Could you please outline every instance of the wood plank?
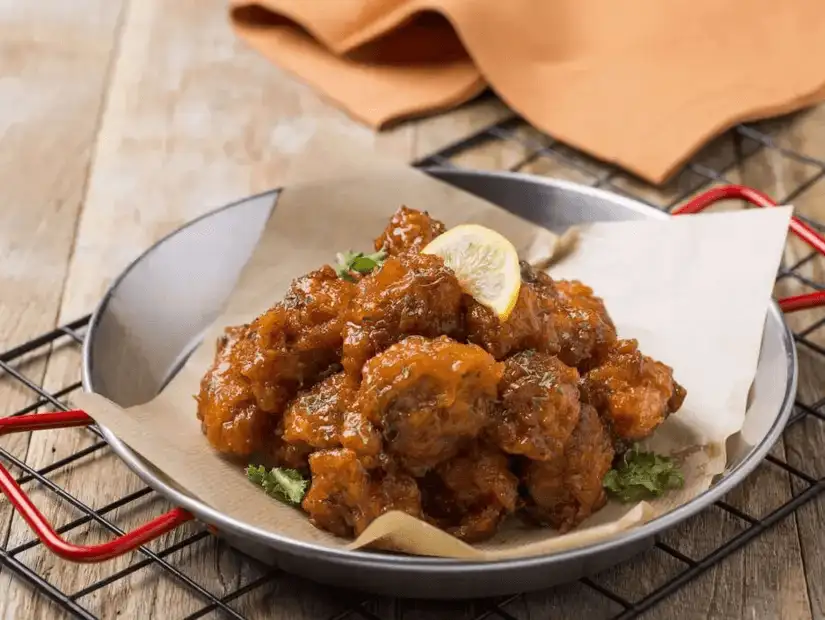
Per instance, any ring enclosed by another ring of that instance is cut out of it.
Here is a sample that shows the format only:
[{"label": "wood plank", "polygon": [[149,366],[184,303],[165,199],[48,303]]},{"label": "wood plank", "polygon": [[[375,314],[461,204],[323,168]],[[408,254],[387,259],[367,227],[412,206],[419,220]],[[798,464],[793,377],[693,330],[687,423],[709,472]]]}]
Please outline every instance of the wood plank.
[{"label": "wood plank", "polygon": [[[820,532],[822,520],[825,515],[825,499],[821,495],[817,500],[800,508],[795,515],[806,573],[812,614],[814,618],[825,618],[825,545]],[[825,159],[825,137],[822,120],[825,116],[825,105],[758,127],[772,136],[776,144],[814,158]],[[806,419],[786,431],[785,440],[788,462],[817,479],[825,477],[822,455],[825,450],[825,422],[809,415]],[[799,344],[798,349],[800,369],[798,400],[812,406],[825,396],[825,356],[804,344]],[[825,181],[818,180],[793,201],[796,213],[825,225]],[[825,316],[825,308],[796,313],[788,317],[789,325],[797,332],[804,331],[806,341],[821,347],[825,346],[825,329],[815,327]],[[820,284],[825,283],[825,259],[817,256],[793,271],[804,279]],[[786,277],[777,287],[778,294],[789,295],[810,292],[813,288],[793,277]],[[791,238],[785,263],[790,266],[812,254],[810,248],[796,239]],[[804,168],[808,176],[818,169],[813,166],[799,163],[783,154],[774,153],[771,157],[785,167]],[[792,483],[794,493],[802,492],[808,484],[794,477]],[[801,177],[798,173],[792,182],[782,189],[793,191],[794,184],[800,185]]]},{"label": "wood plank", "polygon": [[[75,224],[83,195],[119,20],[121,1],[79,0],[70,4],[55,0],[32,3],[0,1],[0,193],[0,248],[4,254],[0,266],[0,350],[6,350],[54,327],[75,232]],[[0,574],[0,588],[5,594],[0,601],[0,617],[23,617],[32,598],[43,598],[4,568]],[[0,415],[7,415],[35,401],[33,393],[8,376],[0,376]],[[44,375],[46,356],[15,362],[15,368],[39,385]],[[29,434],[2,437],[0,445],[18,458],[26,458],[29,447]],[[0,527],[3,545],[7,542],[11,513],[7,500],[0,501]],[[59,612],[55,606],[42,606],[53,616]]]},{"label": "wood plank", "polygon": [[537,592],[527,593],[504,605],[502,609],[520,620],[544,620],[550,618],[563,618],[567,617],[584,618],[588,620],[600,620],[614,617],[624,609],[618,604],[581,583],[575,583]]},{"label": "wood plank", "polygon": [[[474,620],[492,604],[492,600],[488,601],[482,600],[464,601],[434,600],[428,601],[379,598],[367,604],[366,609],[380,619],[390,618],[397,620]],[[491,618],[498,618],[496,614]]]},{"label": "wood plank", "polygon": [[[410,160],[420,156],[433,145],[443,145],[512,114],[494,98],[481,99],[438,119],[405,125],[376,136],[319,99],[312,91],[263,61],[233,38],[226,21],[224,1],[170,3],[155,0],[129,3],[91,178],[59,314],[61,322],[89,312],[116,273],[154,241],[191,219],[230,200],[277,186],[286,160],[310,123],[329,118],[388,154]],[[147,566],[81,597],[78,601],[102,617],[161,617],[173,610],[175,616],[192,613],[206,603],[205,599],[158,567]],[[210,537],[170,556],[169,560],[215,596],[224,596],[262,575],[261,568]],[[55,482],[89,505],[97,508],[144,487],[106,448],[53,474]],[[286,576],[235,603],[250,617],[312,618],[342,605],[330,589]],[[142,559],[136,555],[78,569],[37,547],[24,553],[26,563],[68,592],[82,591],[99,580],[126,571]],[[39,433],[33,437],[28,464],[42,468],[97,441],[83,430]],[[108,515],[125,530],[170,507],[165,500],[153,495]],[[68,354],[51,358],[44,383],[52,390],[77,376],[77,359]],[[77,517],[77,511],[39,491],[33,491],[46,515],[59,525]],[[111,537],[97,526],[84,526],[71,532],[70,539],[90,543]],[[171,534],[152,547],[160,550],[191,535],[196,527]],[[28,530],[17,520],[10,545],[30,540]],[[30,613],[49,612],[43,598],[25,599]],[[12,604],[18,605],[22,595],[14,594]]]},{"label": "wood plank", "polygon": [[[825,618],[825,543],[821,535],[822,520],[825,516],[825,496],[800,508],[795,515],[807,577],[811,609],[814,618]],[[788,462],[816,479],[825,478],[825,465],[821,456],[825,450],[825,422],[813,416],[809,416],[785,432]],[[822,127],[823,109],[814,109],[786,120],[769,128],[777,143],[816,158],[825,157],[825,145]],[[825,396],[825,356],[804,344],[799,344],[800,374],[798,400],[812,406]],[[793,201],[797,213],[825,224],[825,181],[819,180]],[[788,317],[788,322],[795,331],[812,330],[804,336],[806,341],[820,347],[825,346],[825,329],[815,327],[825,316],[825,308],[800,312]],[[825,259],[817,256],[794,271],[802,277],[820,284],[825,283]],[[789,295],[812,291],[811,287],[789,276],[777,288],[782,294]],[[789,245],[788,265],[809,256],[810,249],[795,238]],[[802,492],[808,485],[803,480],[792,478],[794,493]]]},{"label": "wood plank", "polygon": [[538,156],[539,152],[550,144],[551,139],[522,121],[519,121],[494,134],[488,134],[476,144],[462,150],[450,159],[450,163],[461,168],[480,170],[503,171],[514,171],[522,169],[526,164]]}]

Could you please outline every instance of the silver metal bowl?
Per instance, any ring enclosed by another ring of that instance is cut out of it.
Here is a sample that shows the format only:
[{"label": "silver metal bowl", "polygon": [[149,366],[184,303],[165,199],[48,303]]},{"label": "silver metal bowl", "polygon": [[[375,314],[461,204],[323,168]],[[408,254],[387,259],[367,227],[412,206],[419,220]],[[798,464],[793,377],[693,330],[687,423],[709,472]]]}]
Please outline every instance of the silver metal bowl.
[{"label": "silver metal bowl", "polygon": [[[218,530],[232,546],[271,564],[317,581],[399,597],[460,598],[500,595],[544,588],[595,572],[624,560],[651,545],[655,534],[702,510],[741,482],[757,465],[779,437],[791,412],[797,377],[795,346],[779,308],[772,304],[767,315],[760,358],[743,431],[729,441],[728,467],[709,490],[685,505],[645,525],[604,542],[552,555],[494,562],[472,562],[405,556],[379,552],[330,550],[253,528],[213,509],[181,490],[104,428],[103,433],[113,450],[149,485]],[[84,349],[84,386],[126,407],[150,400],[173,375],[199,341],[205,328],[217,318],[277,199],[277,190],[225,206],[192,222],[157,243],[133,263],[115,280],[93,315]],[[432,169],[429,173],[550,229],[560,231],[571,225],[593,221],[664,218],[669,216],[637,202],[607,192],[570,183],[522,175]],[[121,335],[128,332],[140,350],[130,350]]]}]

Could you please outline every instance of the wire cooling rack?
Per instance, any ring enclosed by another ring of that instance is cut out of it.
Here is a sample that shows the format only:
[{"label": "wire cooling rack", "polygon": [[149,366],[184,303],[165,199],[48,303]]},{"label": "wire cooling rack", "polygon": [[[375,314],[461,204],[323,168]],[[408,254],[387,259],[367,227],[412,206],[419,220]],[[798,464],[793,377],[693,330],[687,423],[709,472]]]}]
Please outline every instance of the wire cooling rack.
[{"label": "wire cooling rack", "polygon": [[[744,163],[764,158],[786,162],[806,172],[792,175],[792,188],[785,181],[785,196],[773,196],[787,205],[825,179],[825,160],[777,145],[770,131],[751,126],[738,126],[722,139],[731,146],[699,154],[671,184],[656,191],[615,168],[597,163],[535,131],[515,117],[495,124],[419,161],[415,165],[462,166],[515,169],[568,178],[632,196],[667,212],[711,185],[738,181],[753,184],[754,180],[741,178]],[[68,592],[40,563],[27,561],[27,553],[42,546],[36,538],[12,541],[6,533],[0,552],[1,569],[27,584],[35,597],[47,597],[54,604],[49,608],[78,618],[97,618],[89,601],[105,599],[108,591],[147,571],[143,586],[160,575],[174,581],[189,597],[178,616],[192,619],[210,615],[240,619],[256,615],[245,601],[260,591],[295,590],[309,601],[322,587],[299,580],[230,549],[197,525],[140,549],[128,563],[104,574],[94,572],[78,587]],[[573,589],[576,602],[585,594],[602,600],[587,617],[633,619],[678,593],[683,586],[749,543],[815,498],[825,487],[825,479],[775,450],[761,467],[787,478],[789,491],[779,502],[757,515],[727,498],[708,510],[723,512],[735,533],[709,548],[687,551],[679,545],[679,535],[658,538],[647,562],[662,562],[670,567],[666,577],[631,596],[616,584],[622,580],[598,575],[552,589],[554,595]],[[85,458],[108,451],[95,428],[59,431],[92,434],[82,448],[37,469],[5,447],[0,447],[0,456],[29,492],[42,491],[52,500],[69,506],[74,516],[57,531],[79,540],[84,532],[96,527],[99,538],[123,533],[116,523],[121,512],[152,497],[164,504],[151,489],[136,484],[136,490],[101,506],[90,506],[53,480],[53,476],[74,466],[82,477]],[[405,610],[416,609],[409,617],[482,618],[514,619],[547,617],[550,613],[532,612],[522,603],[528,594],[499,599],[456,603],[423,603],[389,600],[335,590],[332,605],[316,605],[282,613],[284,618],[354,619],[407,618]],[[28,395],[30,404],[11,414],[15,416],[37,411],[66,409],[72,392],[82,387],[78,379],[48,390],[25,369],[65,350],[80,350],[88,316],[0,353],[0,382],[10,382]],[[196,555],[199,548],[218,547],[221,554],[231,554],[235,567],[251,567],[248,579],[216,588],[200,566],[197,574],[176,560],[183,554]],[[804,251],[784,260],[778,276],[778,287],[790,284],[797,292],[825,290],[825,282],[817,281],[815,271],[816,253]],[[808,316],[808,325],[791,321],[800,350],[803,374],[820,365],[825,376],[825,348],[817,336],[825,324],[825,315]],[[805,434],[823,432],[825,399],[806,398],[802,391],[788,426],[806,425]],[[825,228],[822,222],[796,214],[820,232]],[[501,155],[491,158],[479,157],[492,148]],[[173,618],[176,611],[165,607],[160,615]],[[130,586],[124,588],[129,596],[140,597]],[[106,483],[90,478],[90,485]]]}]

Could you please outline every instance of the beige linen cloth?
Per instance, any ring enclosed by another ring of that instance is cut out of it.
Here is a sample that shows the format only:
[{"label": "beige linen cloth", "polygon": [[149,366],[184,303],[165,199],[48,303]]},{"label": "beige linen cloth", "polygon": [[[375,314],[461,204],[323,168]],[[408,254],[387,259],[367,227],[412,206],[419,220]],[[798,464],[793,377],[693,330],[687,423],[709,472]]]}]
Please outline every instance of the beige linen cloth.
[{"label": "beige linen cloth", "polygon": [[666,180],[706,141],[735,123],[790,112],[825,99],[825,2],[819,0],[579,0],[232,0],[231,19],[238,35],[269,60],[295,74],[366,124],[378,128],[399,120],[451,108],[469,100],[489,86],[514,110],[542,131],[599,159],[615,163],[655,184]]}]

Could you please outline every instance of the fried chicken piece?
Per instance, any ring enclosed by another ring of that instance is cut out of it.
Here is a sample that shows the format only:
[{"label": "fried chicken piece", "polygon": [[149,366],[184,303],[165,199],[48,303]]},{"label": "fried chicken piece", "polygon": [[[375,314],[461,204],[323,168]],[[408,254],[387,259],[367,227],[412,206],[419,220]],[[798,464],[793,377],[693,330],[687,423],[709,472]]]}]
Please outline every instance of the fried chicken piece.
[{"label": "fried chicken piece", "polygon": [[523,478],[530,500],[527,511],[532,518],[542,524],[548,524],[563,533],[574,528],[606,504],[606,497],[602,482],[605,475],[611,468],[614,457],[614,452],[610,436],[595,410],[587,405],[583,405],[578,423],[563,453],[548,461],[529,461]]},{"label": "fried chicken piece", "polygon": [[421,503],[419,490],[415,480],[407,474],[398,472],[390,473],[379,470],[369,471],[364,468],[353,451],[345,449],[315,451],[309,458],[312,480],[311,486],[301,505],[315,526],[342,537],[358,536],[374,519],[391,510],[399,510],[416,517],[421,516]]},{"label": "fried chicken piece", "polygon": [[495,448],[484,446],[475,446],[467,452],[443,463],[425,477],[422,484],[422,504],[426,518],[440,528],[467,542],[478,542],[492,537],[505,517],[515,511],[518,494],[518,478],[509,471],[507,457]]},{"label": "fried chicken piece", "polygon": [[264,438],[270,433],[271,425],[268,415],[259,409],[248,380],[239,371],[238,356],[243,354],[246,340],[247,327],[229,327],[218,340],[216,355],[213,363],[201,380],[199,393],[197,397],[197,416],[201,423],[201,427],[209,442],[217,450],[227,455],[247,456],[261,448]]},{"label": "fried chicken piece", "polygon": [[305,472],[309,471],[308,457],[315,449],[306,442],[299,440],[288,442],[284,439],[284,418],[279,419],[274,416],[268,416],[273,420],[277,420],[274,431],[264,442],[263,448],[260,454],[261,464],[268,468],[277,467],[283,467],[296,469]]},{"label": "fried chicken piece", "polygon": [[252,354],[244,357],[240,371],[248,378],[259,407],[266,412],[280,414],[300,389],[309,387],[332,370],[339,360],[342,347],[342,331],[344,324],[344,312],[355,290],[355,285],[339,278],[331,267],[326,266],[294,281],[284,300],[256,319],[249,327],[248,338]]},{"label": "fried chicken piece", "polygon": [[480,347],[456,342],[446,337],[431,339],[412,335],[367,361],[355,405],[348,414],[342,438],[343,445],[354,450],[364,457],[380,458],[380,452],[385,452],[413,475],[420,476],[436,465],[454,456],[466,445],[470,444],[490,421],[497,394],[497,386],[502,374],[502,366]]},{"label": "fried chicken piece", "polygon": [[319,449],[340,447],[340,435],[346,411],[351,405],[356,393],[353,385],[343,371],[328,377],[297,396],[286,409],[283,420],[283,439],[290,444],[303,444]]},{"label": "fried chicken piece", "polygon": [[392,256],[410,252],[418,253],[436,237],[445,232],[446,228],[443,223],[430,217],[428,213],[401,206],[393,216],[381,236],[375,239],[374,246],[376,251],[385,250],[388,255]]},{"label": "fried chicken piece", "polygon": [[505,370],[500,386],[500,416],[491,426],[489,433],[499,447],[507,453],[521,455],[537,460],[550,460],[562,454],[565,446],[578,422],[580,412],[579,389],[579,375],[575,368],[567,366],[556,357],[534,351],[524,351],[505,360]]},{"label": "fried chicken piece", "polygon": [[[557,303],[557,298],[546,289],[545,282],[539,280],[526,263],[522,263],[523,278],[516,304],[507,320],[501,321],[491,310],[468,297],[465,317],[468,341],[483,347],[499,361],[512,353],[529,349],[556,354],[559,350],[559,342],[554,319]],[[545,276],[551,286],[552,280]]]},{"label": "fried chicken piece", "polygon": [[668,416],[680,408],[686,394],[685,390],[675,381],[670,367],[640,353],[637,340],[620,340],[608,352],[604,361],[585,375],[581,387],[583,400],[593,405],[617,437],[624,440],[640,440],[650,435]]},{"label": "fried chicken piece", "polygon": [[584,370],[598,362],[615,342],[617,337],[615,327],[600,297],[595,296],[593,290],[580,282],[559,280],[554,283],[559,302],[554,320],[559,337],[561,348],[559,355],[560,359],[569,365]]},{"label": "fried chicken piece", "polygon": [[554,281],[549,275],[521,262],[522,284],[516,305],[507,320],[502,322],[488,309],[471,300],[467,301],[466,324],[468,340],[483,347],[499,359],[516,352],[531,349],[558,355],[565,364],[583,369],[591,359],[600,358],[616,339],[615,328],[600,298],[593,295],[593,290],[577,281]]},{"label": "fried chicken piece", "polygon": [[463,294],[454,273],[445,266],[441,258],[433,255],[405,254],[387,259],[380,269],[360,281],[347,313],[343,347],[343,366],[350,376],[356,379],[360,377],[363,365],[370,358],[406,336],[413,335],[436,337],[441,335],[458,336],[462,329],[461,303]]}]

